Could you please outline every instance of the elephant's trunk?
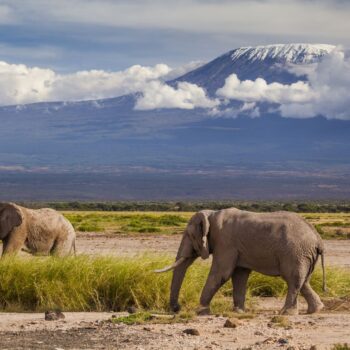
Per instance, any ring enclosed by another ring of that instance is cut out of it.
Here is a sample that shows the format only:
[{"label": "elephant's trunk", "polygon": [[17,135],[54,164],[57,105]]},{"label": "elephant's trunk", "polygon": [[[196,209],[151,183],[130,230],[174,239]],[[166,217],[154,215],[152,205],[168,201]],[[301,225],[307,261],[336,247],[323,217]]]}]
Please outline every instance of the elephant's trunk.
[{"label": "elephant's trunk", "polygon": [[174,269],[171,286],[170,299],[170,307],[172,311],[177,312],[180,310],[180,306],[178,302],[179,293],[181,288],[182,283],[185,276],[185,274],[189,266],[193,263],[196,258],[197,257],[193,257],[185,259],[180,265],[179,265]]}]

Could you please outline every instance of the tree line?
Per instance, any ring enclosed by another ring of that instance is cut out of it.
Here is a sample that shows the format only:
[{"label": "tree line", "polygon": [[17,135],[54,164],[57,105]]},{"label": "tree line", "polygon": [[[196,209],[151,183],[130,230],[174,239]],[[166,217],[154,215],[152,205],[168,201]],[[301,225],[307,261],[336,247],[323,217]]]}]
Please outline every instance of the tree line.
[{"label": "tree line", "polygon": [[209,209],[218,210],[230,207],[235,207],[244,210],[259,212],[269,212],[282,210],[303,213],[308,212],[313,213],[336,212],[350,212],[350,202],[330,202],[320,201],[296,202],[258,201],[166,201],[124,201],[102,202],[69,201],[65,202],[26,202],[18,203],[33,209],[45,207],[49,207],[58,210],[96,211],[179,211],[192,212],[204,209]]}]

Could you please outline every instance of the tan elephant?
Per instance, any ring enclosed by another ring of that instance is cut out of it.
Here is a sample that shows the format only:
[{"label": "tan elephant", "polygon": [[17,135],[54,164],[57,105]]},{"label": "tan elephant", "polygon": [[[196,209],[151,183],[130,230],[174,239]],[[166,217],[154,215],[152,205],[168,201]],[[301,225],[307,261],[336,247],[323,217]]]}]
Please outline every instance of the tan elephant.
[{"label": "tan elephant", "polygon": [[175,262],[172,266],[156,271],[163,272],[174,269],[171,287],[170,300],[170,306],[173,311],[177,312],[181,308],[178,302],[179,292],[187,269],[194,261],[199,256],[206,260],[212,253],[212,265],[205,285],[201,295],[199,314],[208,313],[211,300],[220,287],[231,277],[233,284],[233,298],[235,310],[243,312],[248,278],[251,271],[256,271],[266,275],[275,276],[280,276],[287,282],[288,290],[285,304],[281,311],[282,314],[294,314],[298,312],[297,298],[299,293],[306,299],[308,306],[308,313],[319,312],[324,306],[317,294],[311,287],[309,281],[319,255],[321,255],[324,281],[323,286],[325,290],[324,259],[324,247],[321,237],[313,227],[297,214],[288,212],[256,213],[231,208],[217,211],[206,210],[196,213],[190,220],[184,233]]},{"label": "tan elephant", "polygon": [[0,238],[3,242],[3,250],[2,255],[18,253],[21,249],[31,254],[65,256],[75,252],[75,243],[76,235],[72,225],[63,215],[52,209],[47,208],[35,210],[25,208],[12,203],[0,203]]}]

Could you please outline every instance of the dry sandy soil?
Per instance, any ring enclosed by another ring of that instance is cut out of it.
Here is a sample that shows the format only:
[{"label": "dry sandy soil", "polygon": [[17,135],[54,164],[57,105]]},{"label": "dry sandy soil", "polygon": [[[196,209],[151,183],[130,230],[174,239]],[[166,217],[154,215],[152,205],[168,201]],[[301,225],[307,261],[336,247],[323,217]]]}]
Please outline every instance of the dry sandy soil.
[{"label": "dry sandy soil", "polygon": [[[152,324],[131,326],[114,324],[108,321],[114,313],[65,313],[65,319],[56,321],[45,321],[43,313],[0,313],[0,349],[141,349],[281,349],[309,349],[314,345],[319,349],[329,349],[336,343],[350,343],[350,303],[342,304],[338,311],[325,311],[317,315],[304,315],[305,305],[301,299],[301,316],[288,316],[289,327],[285,328],[272,323],[271,319],[282,305],[283,301],[275,298],[256,298],[253,318],[238,320],[236,328],[224,328],[226,317],[201,316],[186,324]],[[80,234],[77,241],[77,249],[79,253],[89,254],[128,255],[147,253],[166,253],[175,254],[181,236],[112,236],[97,234]],[[350,268],[350,241],[326,241],[328,264]],[[186,335],[183,330],[193,328],[199,331],[199,335]]]}]

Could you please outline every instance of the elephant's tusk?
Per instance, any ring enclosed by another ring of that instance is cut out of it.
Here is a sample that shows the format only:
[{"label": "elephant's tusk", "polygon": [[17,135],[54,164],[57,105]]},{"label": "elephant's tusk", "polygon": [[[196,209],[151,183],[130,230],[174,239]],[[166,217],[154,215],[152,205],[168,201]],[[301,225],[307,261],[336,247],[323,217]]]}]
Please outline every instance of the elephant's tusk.
[{"label": "elephant's tusk", "polygon": [[185,261],[187,259],[184,257],[182,257],[180,258],[171,265],[166,267],[162,269],[154,270],[155,273],[161,273],[169,271],[174,269]]}]

